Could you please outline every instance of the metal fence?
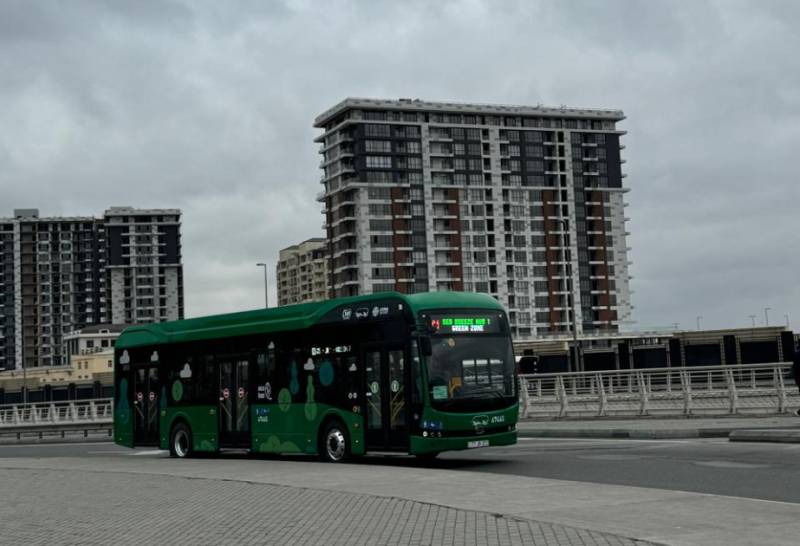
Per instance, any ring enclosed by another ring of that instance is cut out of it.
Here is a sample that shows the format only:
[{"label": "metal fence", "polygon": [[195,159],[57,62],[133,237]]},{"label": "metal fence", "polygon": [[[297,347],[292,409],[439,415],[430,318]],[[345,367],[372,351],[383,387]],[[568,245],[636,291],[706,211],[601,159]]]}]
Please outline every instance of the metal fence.
[{"label": "metal fence", "polygon": [[606,416],[621,416],[625,417],[652,416],[724,415],[741,414],[757,415],[786,413],[789,407],[800,405],[800,397],[790,376],[791,363],[732,365],[680,368],[662,368],[550,374],[530,374],[520,376],[521,412],[522,417],[543,418]]},{"label": "metal fence", "polygon": [[0,405],[0,428],[12,428],[49,427],[62,425],[104,424],[113,422],[112,403],[112,398],[100,399],[41,403]]},{"label": "metal fence", "polygon": [[[522,417],[541,418],[609,416],[668,416],[752,414],[778,414],[788,412],[790,407],[800,406],[800,397],[790,377],[791,363],[735,365],[680,368],[662,368],[550,374],[529,374],[520,376],[520,404]],[[0,430],[92,424],[103,425],[113,423],[113,405],[111,397],[100,399],[45,403],[0,405]]]}]

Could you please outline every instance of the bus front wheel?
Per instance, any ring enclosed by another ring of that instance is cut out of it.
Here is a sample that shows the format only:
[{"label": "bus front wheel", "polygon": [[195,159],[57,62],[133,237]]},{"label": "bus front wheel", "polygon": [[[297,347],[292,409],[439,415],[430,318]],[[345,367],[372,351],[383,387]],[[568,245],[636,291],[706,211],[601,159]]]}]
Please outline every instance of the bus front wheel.
[{"label": "bus front wheel", "polygon": [[170,439],[170,456],[178,458],[186,458],[190,456],[192,452],[192,443],[191,432],[188,426],[183,423],[178,423],[173,427]]},{"label": "bus front wheel", "polygon": [[326,462],[341,462],[347,460],[350,456],[349,436],[346,428],[339,420],[333,420],[328,423],[323,430],[319,452],[321,459]]}]

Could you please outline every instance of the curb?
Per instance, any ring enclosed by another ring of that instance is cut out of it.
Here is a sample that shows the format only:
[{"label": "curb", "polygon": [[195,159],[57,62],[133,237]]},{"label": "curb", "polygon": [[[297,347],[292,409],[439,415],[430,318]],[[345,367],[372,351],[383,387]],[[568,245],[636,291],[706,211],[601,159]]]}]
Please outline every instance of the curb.
[{"label": "curb", "polygon": [[518,429],[518,436],[525,438],[582,438],[605,439],[671,439],[694,438],[727,438],[735,429],[727,429],[714,428],[710,429],[610,429],[606,430],[590,429],[530,429],[526,430]]},{"label": "curb", "polygon": [[800,430],[796,429],[741,429],[732,431],[729,437],[729,441],[740,442],[760,442],[783,443],[800,443]]}]

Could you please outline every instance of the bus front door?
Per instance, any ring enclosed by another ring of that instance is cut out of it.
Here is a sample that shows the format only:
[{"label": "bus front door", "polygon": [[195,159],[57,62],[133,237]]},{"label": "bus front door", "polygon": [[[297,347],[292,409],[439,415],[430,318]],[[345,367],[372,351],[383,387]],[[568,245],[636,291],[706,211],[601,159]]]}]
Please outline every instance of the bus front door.
[{"label": "bus front door", "polygon": [[135,445],[148,446],[159,445],[159,405],[160,389],[158,369],[156,365],[134,368],[134,384],[133,395],[134,417],[134,439]]},{"label": "bus front door", "polygon": [[396,450],[407,449],[409,444],[407,423],[406,384],[407,377],[405,351],[401,345],[365,347],[363,354],[366,383],[365,396],[366,436],[366,448],[376,450]]},{"label": "bus front door", "polygon": [[222,361],[219,367],[220,374],[219,383],[219,427],[220,445],[227,447],[250,447],[250,424],[248,382],[248,360],[244,357]]}]

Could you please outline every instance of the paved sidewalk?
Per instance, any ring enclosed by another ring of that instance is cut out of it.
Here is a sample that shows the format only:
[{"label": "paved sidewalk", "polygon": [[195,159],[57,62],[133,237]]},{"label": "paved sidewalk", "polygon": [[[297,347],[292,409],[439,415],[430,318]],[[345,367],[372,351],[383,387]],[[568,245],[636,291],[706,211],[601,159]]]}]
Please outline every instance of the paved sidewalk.
[{"label": "paved sidewalk", "polygon": [[53,470],[0,470],[4,496],[0,500],[0,544],[16,545],[159,544],[182,545],[344,545],[476,545],[536,545],[633,546],[647,543],[607,533],[478,511],[466,510],[390,497],[386,498],[354,493],[325,491],[266,484],[166,476],[131,475],[126,473]]},{"label": "paved sidewalk", "polygon": [[517,424],[520,437],[604,438],[654,439],[720,437],[728,437],[732,431],[743,430],[779,429],[800,431],[800,417],[793,415],[784,416],[744,417],[739,416],[671,418],[651,417],[632,419],[606,418],[547,420],[523,419]]},{"label": "paved sidewalk", "polygon": [[[800,504],[676,491],[419,467],[410,468],[379,464],[324,464],[308,459],[229,457],[177,461],[150,451],[104,457],[0,458],[0,520],[3,531],[16,523],[13,544],[87,543],[92,544],[120,543],[125,544],[171,543],[152,539],[159,535],[180,540],[184,533],[198,544],[262,543],[267,544],[458,544],[463,532],[465,544],[632,544],[630,537],[649,543],[679,546],[733,546],[759,544],[795,546],[800,532]],[[522,540],[527,534],[545,537],[536,542]],[[345,541],[345,529],[355,529]],[[38,542],[26,539],[43,536]]]}]

